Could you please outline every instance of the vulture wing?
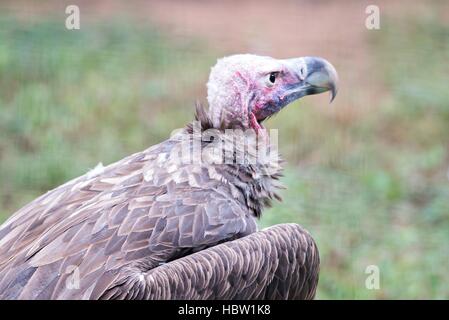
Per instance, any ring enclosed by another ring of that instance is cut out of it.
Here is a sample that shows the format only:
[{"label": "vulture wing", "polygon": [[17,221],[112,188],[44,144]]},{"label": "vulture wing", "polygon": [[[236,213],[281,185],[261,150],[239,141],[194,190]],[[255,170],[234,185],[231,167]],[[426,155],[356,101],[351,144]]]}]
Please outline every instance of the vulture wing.
[{"label": "vulture wing", "polygon": [[[100,172],[89,173],[49,192],[20,210],[2,225],[0,231],[0,299],[54,299],[66,297],[90,298],[93,293],[100,295],[123,280],[121,270],[126,267],[141,274],[163,263],[219,243],[244,236],[256,230],[255,219],[241,207],[224,186],[220,178],[207,167],[196,164],[178,165],[170,154],[180,142],[173,138],[140,153],[135,154],[105,168]],[[74,276],[80,279],[77,285],[68,285]]]},{"label": "vulture wing", "polygon": [[122,284],[109,289],[101,296],[95,295],[91,298],[112,299],[246,299],[313,299],[315,295],[319,270],[319,256],[317,248],[311,236],[302,228],[295,224],[284,224],[275,226],[239,239],[221,244],[163,265],[149,271],[140,279],[129,269],[127,278]]}]

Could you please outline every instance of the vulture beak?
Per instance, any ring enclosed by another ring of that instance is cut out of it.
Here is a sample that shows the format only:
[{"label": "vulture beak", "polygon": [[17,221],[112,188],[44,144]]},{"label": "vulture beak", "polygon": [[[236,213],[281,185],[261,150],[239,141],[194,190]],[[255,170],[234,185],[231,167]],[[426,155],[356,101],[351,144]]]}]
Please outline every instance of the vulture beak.
[{"label": "vulture beak", "polygon": [[287,99],[289,103],[304,96],[322,93],[330,90],[331,96],[330,102],[332,102],[337,93],[338,75],[333,65],[323,58],[317,57],[304,57],[285,60],[287,66],[291,73],[296,75],[297,79],[291,83],[286,85],[284,95]]}]

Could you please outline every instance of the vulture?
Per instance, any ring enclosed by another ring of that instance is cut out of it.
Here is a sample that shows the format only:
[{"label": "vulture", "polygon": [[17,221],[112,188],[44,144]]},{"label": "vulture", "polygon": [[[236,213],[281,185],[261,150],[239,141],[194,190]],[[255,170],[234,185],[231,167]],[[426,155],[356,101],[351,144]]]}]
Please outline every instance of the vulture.
[{"label": "vulture", "polygon": [[104,167],[100,164],[94,169],[44,194],[16,212],[0,226],[0,299],[280,299],[314,299],[319,273],[319,252],[311,235],[298,224],[281,224],[258,231],[257,220],[274,199],[280,199],[278,192],[283,163],[270,142],[270,136],[262,122],[292,102],[304,96],[330,91],[332,101],[337,91],[337,74],[334,67],[322,57],[307,57],[280,59],[249,54],[238,54],[219,59],[211,71],[207,85],[207,110],[197,103],[196,119],[174,133],[165,141]]}]

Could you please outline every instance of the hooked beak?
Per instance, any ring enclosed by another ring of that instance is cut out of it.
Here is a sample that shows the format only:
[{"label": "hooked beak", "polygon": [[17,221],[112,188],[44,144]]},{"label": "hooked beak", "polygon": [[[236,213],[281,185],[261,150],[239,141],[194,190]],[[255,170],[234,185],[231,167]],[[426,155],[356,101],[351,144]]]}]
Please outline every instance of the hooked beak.
[{"label": "hooked beak", "polygon": [[288,103],[307,95],[317,94],[330,91],[331,95],[330,103],[333,101],[337,93],[338,74],[332,64],[331,64],[325,59],[318,57],[304,57],[285,60],[289,68],[293,74],[297,75],[297,81],[287,85],[286,92],[283,94],[287,97]]}]

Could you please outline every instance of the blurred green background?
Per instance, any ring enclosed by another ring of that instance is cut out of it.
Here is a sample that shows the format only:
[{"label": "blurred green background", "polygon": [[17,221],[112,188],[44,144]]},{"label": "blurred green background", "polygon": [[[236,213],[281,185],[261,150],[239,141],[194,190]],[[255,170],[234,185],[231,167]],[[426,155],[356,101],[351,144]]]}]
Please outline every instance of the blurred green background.
[{"label": "blurred green background", "polygon": [[[247,52],[270,55],[281,58],[308,55],[324,56],[335,65],[341,77],[340,92],[333,104],[328,105],[328,97],[317,96],[304,98],[267,123],[268,128],[278,128],[281,151],[288,162],[283,182],[289,188],[282,193],[284,200],[265,213],[260,223],[261,227],[284,222],[299,222],[312,233],[320,249],[322,264],[317,298],[323,299],[346,299],[449,298],[449,55],[449,7],[446,1],[346,1],[286,1],[281,3],[262,1],[138,1],[130,3],[98,1],[29,1],[1,2],[0,11],[0,222],[42,193],[86,172],[100,161],[107,164],[166,139],[172,130],[183,126],[192,119],[195,100],[205,101],[205,84],[210,68],[218,57],[233,53]],[[78,3],[81,11],[81,30],[70,31],[65,28],[65,6]],[[365,28],[366,4],[379,4],[381,17],[381,30],[369,30]],[[380,290],[370,290],[365,287],[367,265],[378,265],[380,270]]]}]

